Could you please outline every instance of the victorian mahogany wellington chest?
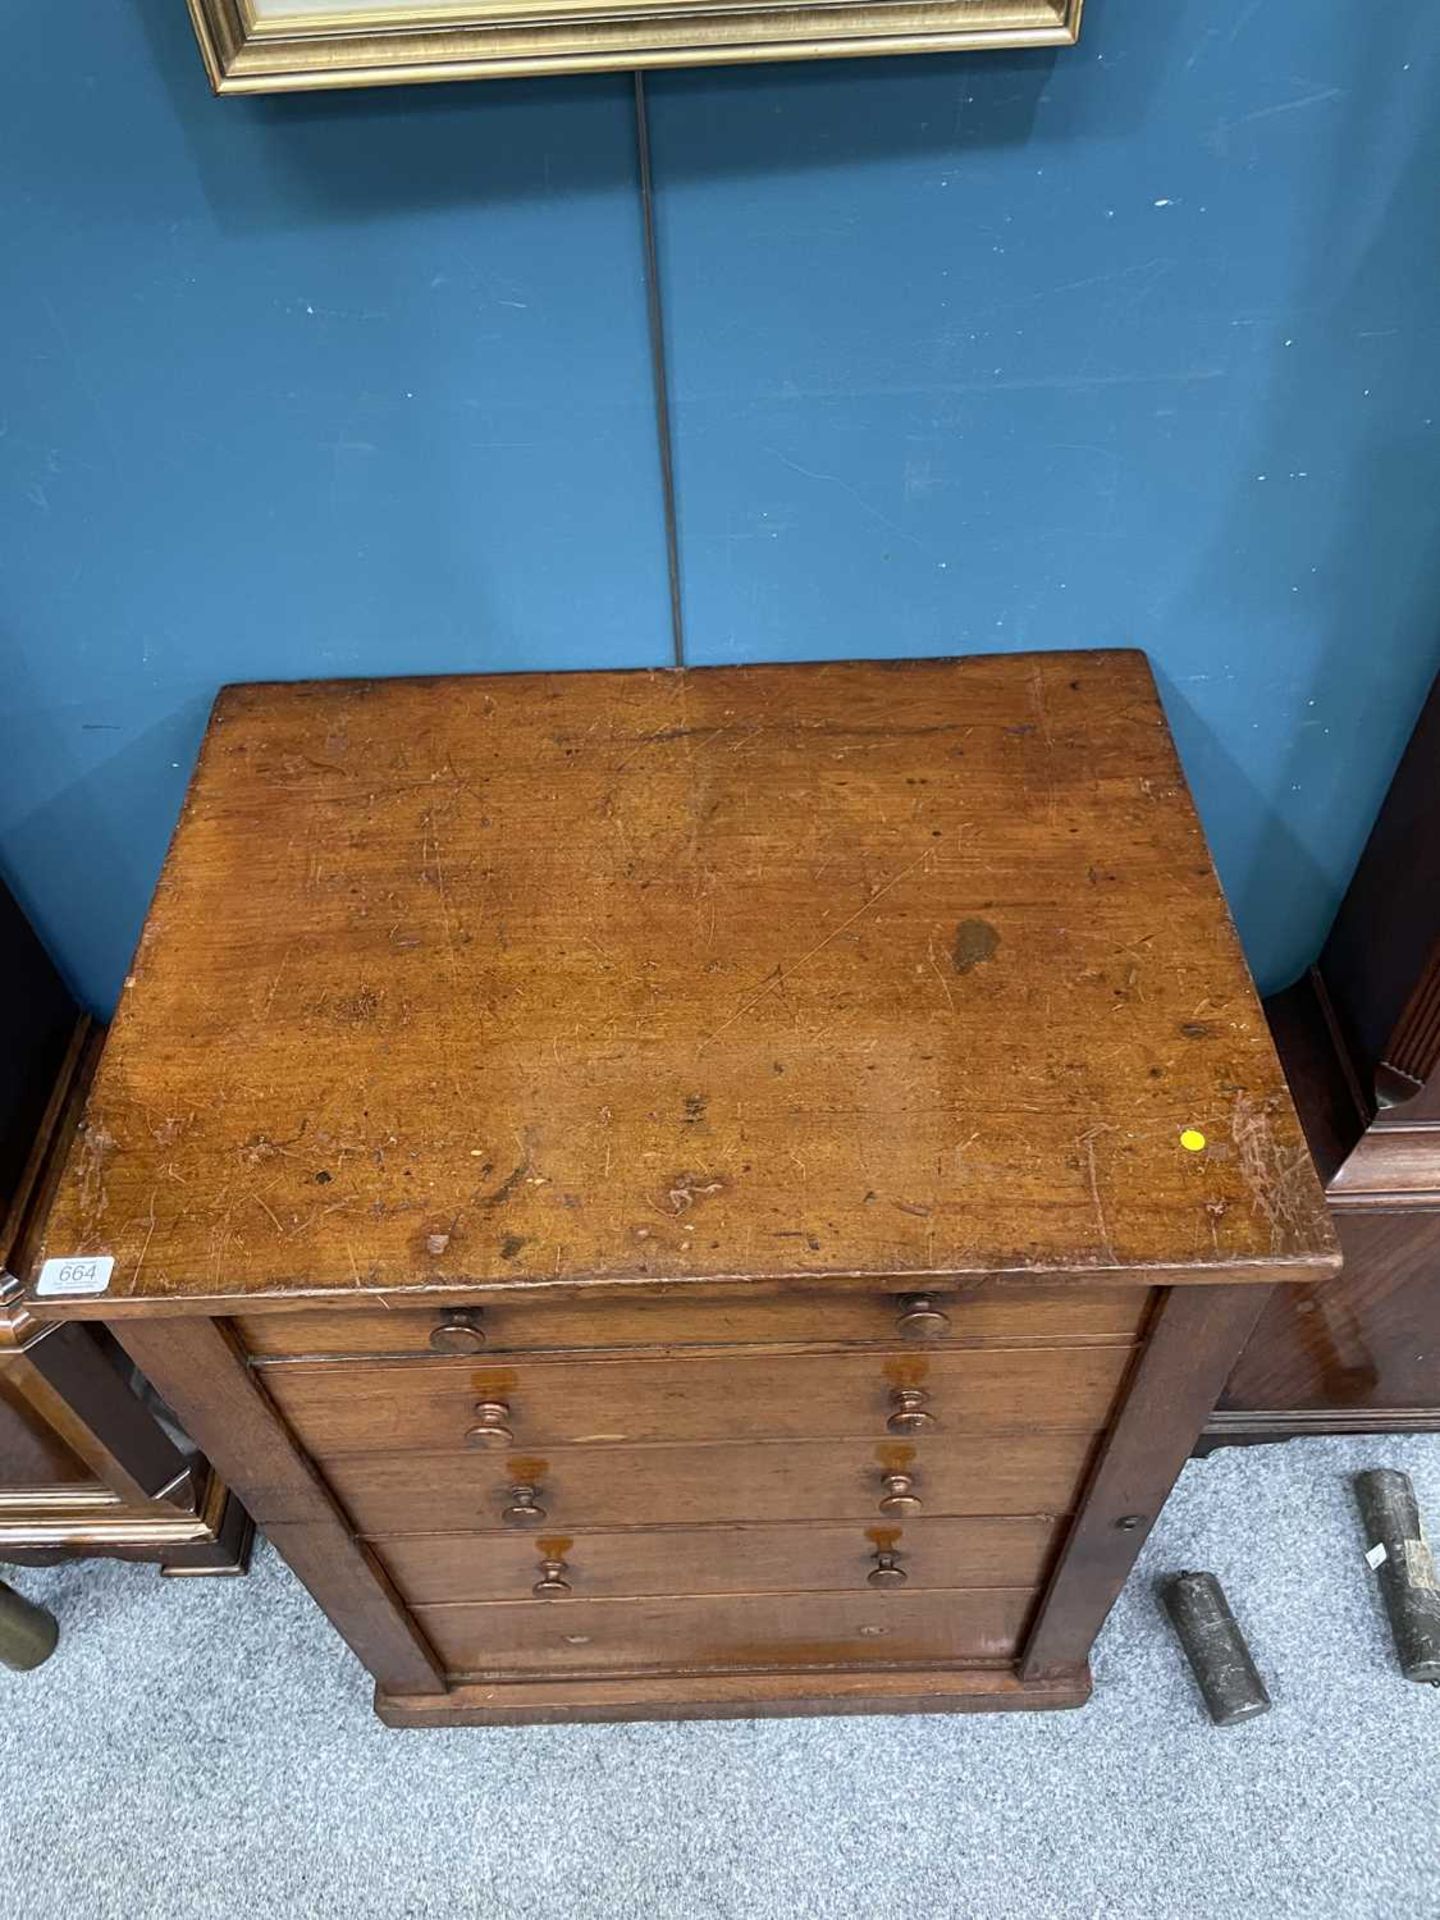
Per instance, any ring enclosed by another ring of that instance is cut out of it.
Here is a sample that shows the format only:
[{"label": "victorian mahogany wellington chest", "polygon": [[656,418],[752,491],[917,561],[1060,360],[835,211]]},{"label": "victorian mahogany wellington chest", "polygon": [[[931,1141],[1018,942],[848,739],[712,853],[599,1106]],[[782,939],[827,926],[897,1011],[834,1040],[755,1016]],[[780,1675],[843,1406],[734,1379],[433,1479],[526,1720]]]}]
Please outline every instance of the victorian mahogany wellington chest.
[{"label": "victorian mahogany wellington chest", "polygon": [[378,1711],[393,1724],[1069,1705],[1087,1696],[1089,1647],[1273,1284],[1324,1277],[1337,1263],[1323,1203],[1142,655],[1113,652],[943,661],[232,687],[219,697],[180,824],[31,1279],[48,1312],[105,1319],[193,1431],[378,1682]]}]

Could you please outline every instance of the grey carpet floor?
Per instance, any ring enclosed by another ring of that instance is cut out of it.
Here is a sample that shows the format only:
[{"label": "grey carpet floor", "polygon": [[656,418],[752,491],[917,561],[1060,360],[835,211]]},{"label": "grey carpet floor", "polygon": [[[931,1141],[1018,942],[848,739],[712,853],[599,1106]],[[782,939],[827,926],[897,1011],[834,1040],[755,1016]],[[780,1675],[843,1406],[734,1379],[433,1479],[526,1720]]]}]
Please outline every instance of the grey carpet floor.
[{"label": "grey carpet floor", "polygon": [[[1440,1533],[1440,1439],[1312,1441],[1224,1453],[1189,1467],[1096,1651],[1096,1700],[1081,1713],[390,1733],[371,1718],[366,1678],[294,1580],[267,1548],[247,1581],[163,1582],[150,1569],[94,1563],[13,1572],[13,1584],[55,1608],[65,1631],[59,1654],[32,1676],[0,1674],[0,1911],[10,1920],[123,1916],[486,1916],[562,1920],[578,1915],[1002,1918],[1350,1916],[1440,1915],[1440,1692],[1399,1677],[1373,1580],[1363,1562],[1347,1477],[1362,1464],[1409,1469]],[[1276,1699],[1269,1717],[1226,1732],[1211,1729],[1153,1595],[1157,1576],[1186,1565],[1213,1568],[1224,1580]]]}]

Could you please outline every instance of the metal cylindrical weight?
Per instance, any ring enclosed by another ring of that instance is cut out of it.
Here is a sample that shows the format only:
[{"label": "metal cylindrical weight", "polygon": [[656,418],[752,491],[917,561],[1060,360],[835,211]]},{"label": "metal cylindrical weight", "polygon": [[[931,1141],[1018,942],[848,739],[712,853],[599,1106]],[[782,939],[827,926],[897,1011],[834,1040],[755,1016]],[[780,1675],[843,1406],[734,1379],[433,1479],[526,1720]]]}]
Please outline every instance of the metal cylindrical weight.
[{"label": "metal cylindrical weight", "polygon": [[1375,1469],[1357,1474],[1354,1484],[1372,1565],[1377,1573],[1403,1674],[1412,1681],[1440,1683],[1440,1591],[1433,1554],[1423,1534],[1414,1487],[1408,1475],[1396,1469]]},{"label": "metal cylindrical weight", "polygon": [[1217,1578],[1206,1572],[1182,1572],[1165,1583],[1163,1594],[1166,1609],[1190,1663],[1211,1718],[1217,1726],[1234,1725],[1269,1711],[1271,1700]]},{"label": "metal cylindrical weight", "polygon": [[45,1609],[27,1600],[0,1581],[0,1663],[16,1671],[26,1671],[37,1667],[50,1657],[57,1643],[59,1630],[55,1618]]}]

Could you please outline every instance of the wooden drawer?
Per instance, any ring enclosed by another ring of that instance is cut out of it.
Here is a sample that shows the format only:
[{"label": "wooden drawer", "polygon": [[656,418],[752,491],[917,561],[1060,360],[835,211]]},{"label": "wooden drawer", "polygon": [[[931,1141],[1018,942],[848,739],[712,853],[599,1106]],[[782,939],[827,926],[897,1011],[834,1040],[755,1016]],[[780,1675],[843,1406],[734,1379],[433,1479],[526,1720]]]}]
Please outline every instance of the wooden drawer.
[{"label": "wooden drawer", "polygon": [[730,1444],[603,1449],[559,1449],[544,1455],[466,1453],[345,1456],[329,1463],[326,1475],[360,1531],[370,1536],[502,1528],[515,1483],[536,1486],[547,1533],[651,1525],[667,1517],[688,1526],[728,1525],[753,1521],[849,1521],[881,1525],[885,1475],[902,1472],[912,1477],[923,1516],[1063,1515],[1074,1508],[1097,1443],[1094,1435],[1065,1433],[955,1438],[939,1449],[892,1441]]},{"label": "wooden drawer", "polygon": [[[303,1442],[322,1460],[353,1452],[464,1449],[472,1433],[507,1450],[585,1444],[834,1436],[886,1437],[888,1421],[905,1417],[901,1395],[922,1393],[926,1436],[1005,1429],[1094,1430],[1104,1423],[1133,1351],[1127,1346],[1073,1348],[765,1354],[737,1351],[658,1358],[519,1361],[513,1364],[449,1361],[296,1363],[267,1371],[266,1386]],[[499,1408],[487,1435],[481,1407]]]},{"label": "wooden drawer", "polygon": [[864,1591],[881,1554],[892,1556],[906,1591],[935,1588],[1036,1587],[1050,1564],[1063,1523],[1046,1517],[926,1519],[846,1526],[776,1525],[565,1534],[543,1528],[533,1535],[416,1535],[384,1542],[378,1552],[406,1599],[417,1605],[498,1600],[527,1601],[552,1567],[576,1599],[768,1592]]},{"label": "wooden drawer", "polygon": [[567,1599],[416,1608],[416,1618],[451,1676],[498,1677],[525,1675],[784,1670],[846,1666],[961,1666],[1012,1659],[1035,1599],[1027,1590],[862,1592],[857,1593],[596,1600]]},{"label": "wooden drawer", "polygon": [[634,1293],[502,1300],[471,1307],[289,1311],[242,1315],[234,1323],[248,1352],[258,1360],[331,1355],[389,1355],[647,1347],[803,1343],[892,1345],[901,1338],[919,1345],[1054,1345],[1125,1341],[1137,1337],[1152,1294],[1144,1287],[1101,1288],[1078,1284],[1047,1287],[987,1283],[958,1293],[930,1293],[931,1314],[907,1311],[905,1295],[880,1291],[660,1296]]}]

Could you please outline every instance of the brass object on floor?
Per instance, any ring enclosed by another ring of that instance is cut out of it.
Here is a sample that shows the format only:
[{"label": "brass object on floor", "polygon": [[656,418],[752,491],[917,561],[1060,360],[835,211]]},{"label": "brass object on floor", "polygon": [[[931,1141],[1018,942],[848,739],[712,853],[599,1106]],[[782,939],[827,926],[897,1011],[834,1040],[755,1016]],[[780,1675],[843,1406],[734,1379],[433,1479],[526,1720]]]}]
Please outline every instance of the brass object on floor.
[{"label": "brass object on floor", "polygon": [[1164,1583],[1163,1598],[1168,1615],[1185,1652],[1213,1723],[1221,1728],[1236,1725],[1269,1712],[1271,1700],[1218,1578],[1207,1572],[1181,1572]]},{"label": "brass object on floor", "polygon": [[4,1583],[0,1581],[0,1664],[16,1671],[29,1671],[43,1664],[54,1651],[59,1635],[58,1622],[49,1611],[29,1601]]},{"label": "brass object on floor", "polygon": [[1354,1485],[1368,1545],[1367,1559],[1376,1573],[1393,1634],[1398,1660],[1407,1680],[1440,1685],[1440,1589],[1432,1550],[1425,1538],[1413,1484],[1409,1476],[1398,1469],[1379,1468],[1357,1474]]}]

